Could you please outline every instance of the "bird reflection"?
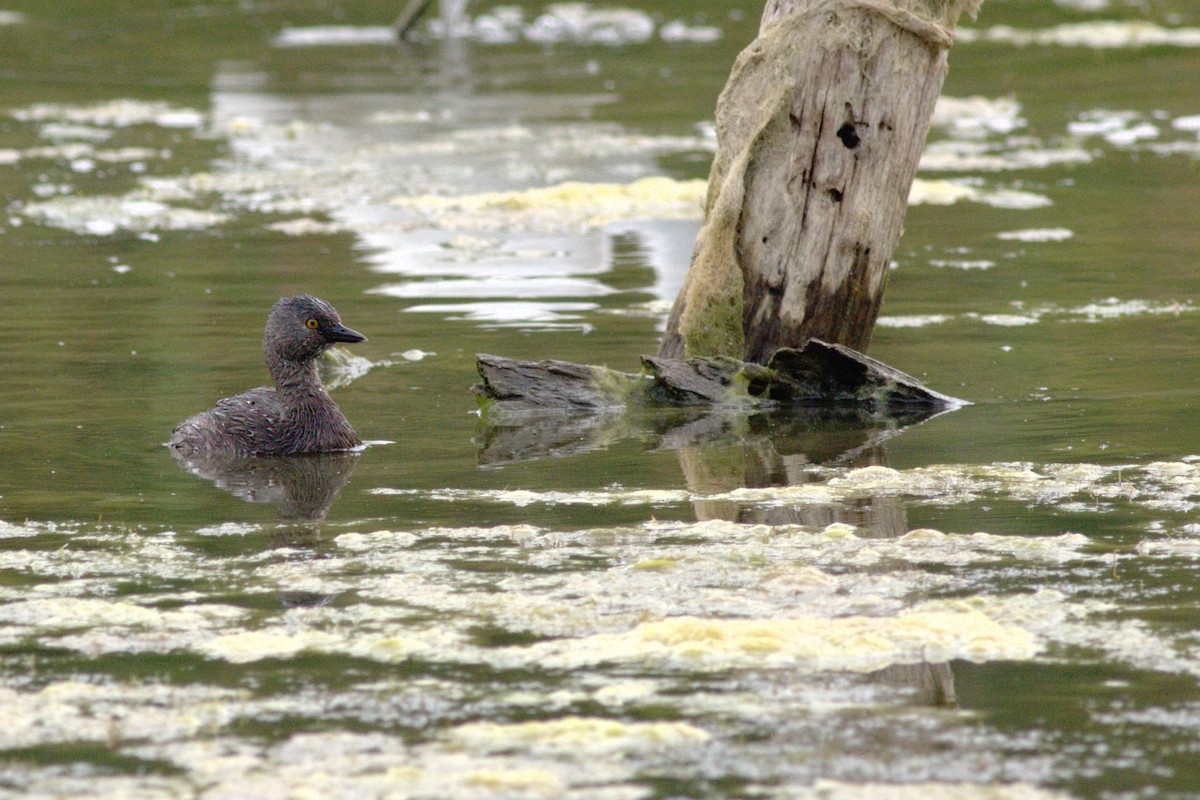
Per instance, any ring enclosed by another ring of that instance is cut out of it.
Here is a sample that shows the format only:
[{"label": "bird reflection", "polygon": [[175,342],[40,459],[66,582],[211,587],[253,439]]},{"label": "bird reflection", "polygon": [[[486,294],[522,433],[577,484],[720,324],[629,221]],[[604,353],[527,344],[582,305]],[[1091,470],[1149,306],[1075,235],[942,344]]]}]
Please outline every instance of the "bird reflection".
[{"label": "bird reflection", "polygon": [[[282,457],[237,457],[226,455],[184,455],[172,449],[172,456],[181,467],[248,502],[276,504],[280,525],[269,534],[269,544],[273,547],[294,547],[312,544],[320,537],[317,524],[323,520],[335,499],[352,474],[359,454],[355,452],[344,452]],[[280,604],[287,608],[324,606],[334,601],[338,595],[298,591],[279,593]]]},{"label": "bird reflection", "polygon": [[184,455],[172,450],[172,455],[181,467],[248,502],[277,504],[279,521],[313,523],[322,521],[343,486],[348,482],[358,458],[358,452],[345,452],[283,457],[238,457],[215,455]]}]

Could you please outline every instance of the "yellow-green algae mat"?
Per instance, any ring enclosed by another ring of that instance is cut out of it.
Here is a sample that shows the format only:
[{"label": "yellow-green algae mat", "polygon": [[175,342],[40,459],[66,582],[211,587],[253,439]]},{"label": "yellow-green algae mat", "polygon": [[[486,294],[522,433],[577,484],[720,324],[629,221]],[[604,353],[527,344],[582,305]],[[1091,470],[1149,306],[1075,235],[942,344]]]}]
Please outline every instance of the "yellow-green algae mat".
[{"label": "yellow-green algae mat", "polygon": [[[40,797],[645,797],[685,775],[740,773],[746,796],[801,798],[1051,798],[1049,767],[1034,759],[1008,781],[995,736],[952,705],[952,679],[932,701],[912,675],[949,675],[948,662],[1031,661],[1074,647],[1137,668],[1197,675],[1199,659],[1139,620],[1114,613],[1118,588],[1031,587],[1028,578],[1010,592],[996,591],[995,570],[1031,577],[1061,567],[1109,575],[1118,561],[1200,551],[1195,539],[1149,537],[1128,553],[1104,552],[1076,532],[1026,537],[915,528],[888,539],[841,521],[823,525],[651,522],[563,531],[531,526],[326,531],[322,541],[267,547],[273,531],[228,525],[184,535],[1,524],[0,647],[28,660],[28,680],[0,687],[0,748],[16,758],[2,773],[6,786]],[[910,503],[966,504],[982,497],[1059,505],[1117,502],[1180,508],[1200,503],[1200,468],[1190,461],[1133,466],[996,464],[971,467],[834,470],[806,485],[709,494],[609,491],[572,493],[476,492],[476,502],[646,505],[735,501],[745,507],[821,503],[848,508],[858,498],[906,497]],[[115,767],[86,774],[34,766],[39,747],[76,747]],[[109,659],[109,677],[38,679],[38,663],[47,652],[69,659]],[[812,749],[832,725],[868,740],[861,751]],[[830,768],[882,758],[889,765],[854,780],[829,780]],[[233,536],[252,544],[218,558],[204,543]],[[923,746],[887,741],[895,730],[915,730]],[[458,501],[471,492],[447,490],[428,495]]]}]

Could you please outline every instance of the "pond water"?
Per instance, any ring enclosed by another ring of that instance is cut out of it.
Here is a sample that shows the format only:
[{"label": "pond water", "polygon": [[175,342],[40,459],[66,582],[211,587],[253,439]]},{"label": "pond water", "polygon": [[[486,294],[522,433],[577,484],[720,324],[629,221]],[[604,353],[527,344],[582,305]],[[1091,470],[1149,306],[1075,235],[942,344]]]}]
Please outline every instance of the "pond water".
[{"label": "pond water", "polygon": [[[960,32],[870,353],[973,405],[913,425],[825,423],[790,414],[622,414],[508,426],[481,420],[471,393],[476,352],[634,368],[656,342],[688,264],[713,145],[712,110],[736,53],[754,37],[761,4],[729,0],[504,6],[483,1],[421,23],[405,46],[387,38],[400,4],[375,0],[199,3],[7,0],[0,8],[0,282],[4,296],[0,440],[0,795],[29,797],[212,798],[1187,798],[1200,793],[1196,730],[1200,725],[1200,418],[1200,12],[1192,0],[993,0]],[[326,365],[338,401],[370,446],[357,455],[190,472],[161,447],[176,422],[264,379],[259,337],[271,302],[301,290],[329,299],[368,339]]]}]

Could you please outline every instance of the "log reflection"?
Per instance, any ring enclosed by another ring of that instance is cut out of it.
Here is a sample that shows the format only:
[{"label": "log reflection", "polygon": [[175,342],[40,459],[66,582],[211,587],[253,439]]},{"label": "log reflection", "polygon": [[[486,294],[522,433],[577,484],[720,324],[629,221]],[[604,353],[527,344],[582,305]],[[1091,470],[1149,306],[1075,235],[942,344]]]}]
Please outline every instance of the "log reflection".
[{"label": "log reflection", "polygon": [[[887,465],[885,441],[939,413],[914,409],[909,415],[884,415],[844,409],[794,409],[752,412],[710,407],[581,413],[547,412],[488,416],[479,429],[479,461],[484,468],[525,460],[575,455],[609,447],[624,439],[639,438],[650,449],[675,450],[688,489],[696,497],[692,505],[698,520],[721,519],[745,524],[800,525],[819,530],[835,522],[854,525],[858,537],[895,538],[909,531],[903,498],[892,495],[878,495],[826,503],[765,504],[727,499],[734,490],[792,486],[824,481],[827,477],[818,467],[856,468]],[[954,676],[949,663],[897,664],[863,677],[874,684],[887,687],[914,703],[933,706],[955,706]]]},{"label": "log reflection", "polygon": [[[757,437],[740,444],[723,446],[686,446],[679,449],[679,459],[689,490],[698,495],[721,495],[737,489],[800,485],[822,481],[812,468],[819,464],[849,467],[886,466],[887,459],[884,441],[901,432],[904,426],[865,425],[863,420],[825,421],[820,424],[769,426],[774,434]],[[763,505],[722,499],[696,500],[693,504],[698,520],[721,519],[740,523],[778,525],[795,524],[821,529],[833,523],[853,524],[859,537],[894,538],[909,531],[903,498],[892,495],[878,495],[828,504]],[[896,664],[865,676],[867,681],[901,691],[912,703],[933,706],[956,706],[956,696],[953,673],[949,662]]]},{"label": "log reflection", "polygon": [[886,415],[855,409],[827,408],[752,410],[715,406],[694,406],[676,408],[571,411],[547,409],[517,413],[489,414],[481,421],[477,438],[480,465],[486,467],[545,458],[571,456],[612,446],[621,440],[633,438],[646,442],[648,449],[714,448],[729,445],[779,444],[783,451],[803,454],[808,464],[850,463],[855,457],[908,428],[945,411],[934,409],[913,408]]},{"label": "log reflection", "polygon": [[[721,495],[742,488],[764,488],[818,483],[824,480],[813,472],[813,466],[834,464],[854,468],[886,464],[886,455],[882,443],[883,435],[870,436],[859,430],[858,445],[854,433],[829,431],[802,437],[778,437],[726,448],[687,447],[679,450],[679,459],[689,489],[699,495]],[[764,505],[759,503],[741,503],[726,499],[700,499],[693,503],[698,520],[721,519],[740,523],[777,525],[794,524],[823,528],[838,521],[859,528],[859,535],[885,538],[903,535],[908,530],[905,509],[901,499],[890,494],[829,504]],[[833,459],[822,457],[841,449]]]}]

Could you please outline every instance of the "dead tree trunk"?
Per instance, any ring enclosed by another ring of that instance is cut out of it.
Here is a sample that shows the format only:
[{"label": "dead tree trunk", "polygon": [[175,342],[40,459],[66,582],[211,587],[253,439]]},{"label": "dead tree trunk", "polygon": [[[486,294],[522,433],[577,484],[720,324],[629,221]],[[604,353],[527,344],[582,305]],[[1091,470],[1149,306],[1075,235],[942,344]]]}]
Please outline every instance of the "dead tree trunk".
[{"label": "dead tree trunk", "polygon": [[764,364],[779,347],[800,347],[811,338],[864,350],[878,314],[888,265],[900,235],[909,192],[946,71],[953,30],[962,12],[973,14],[983,0],[767,0],[758,38],[740,54],[716,106],[718,147],[710,176],[704,224],[698,237],[686,282],[675,302],[659,353],[662,357],[726,356]]},{"label": "dead tree trunk", "polygon": [[896,417],[916,411],[919,418],[961,404],[862,354],[877,316],[888,264],[899,237],[909,192],[947,65],[946,51],[961,13],[974,13],[983,0],[768,0],[758,38],[739,56],[717,104],[718,148],[710,175],[705,215],[684,287],[675,301],[658,358],[644,357],[640,376],[560,362],[521,362],[489,356],[476,357],[482,382],[474,391],[488,413],[542,414],[546,408],[595,410],[632,405],[691,405],[826,408]]}]

